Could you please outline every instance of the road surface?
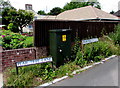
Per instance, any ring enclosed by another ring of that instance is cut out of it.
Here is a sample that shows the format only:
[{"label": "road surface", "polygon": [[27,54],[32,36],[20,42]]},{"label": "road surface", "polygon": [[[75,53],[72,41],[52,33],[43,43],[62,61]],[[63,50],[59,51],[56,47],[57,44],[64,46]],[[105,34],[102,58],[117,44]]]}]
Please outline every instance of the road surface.
[{"label": "road surface", "polygon": [[[50,88],[52,86],[112,86],[110,87],[105,87],[107,88],[111,88],[113,86],[118,86],[118,65],[120,70],[120,64],[117,62],[120,62],[120,60],[117,59],[120,59],[120,57],[116,57],[114,58],[109,60],[102,64],[97,65],[85,71],[80,73],[81,74],[78,74],[71,78],[68,78],[66,79],[51,85],[50,84]],[[120,85],[120,80],[119,83]]]}]

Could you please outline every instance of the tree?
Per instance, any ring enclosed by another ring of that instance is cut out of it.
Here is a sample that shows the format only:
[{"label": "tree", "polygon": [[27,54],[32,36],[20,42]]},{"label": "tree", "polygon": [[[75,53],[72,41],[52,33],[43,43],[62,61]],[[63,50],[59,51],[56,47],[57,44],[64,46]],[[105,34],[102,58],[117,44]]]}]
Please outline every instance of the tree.
[{"label": "tree", "polygon": [[59,7],[56,7],[51,10],[50,11],[48,14],[49,15],[57,15],[61,13],[62,11],[63,10]]},{"label": "tree", "polygon": [[100,3],[98,2],[69,2],[71,3],[67,3],[63,8],[63,11],[69,10],[82,7],[89,6],[90,5],[97,8],[101,9]]},{"label": "tree", "polygon": [[[17,25],[15,21],[14,23],[16,17],[18,14],[17,15],[17,10],[13,8],[9,8],[8,7],[4,8],[4,10],[2,12],[2,24],[6,25],[5,29],[11,28],[13,27],[9,27],[7,26],[12,26],[8,24],[13,23],[14,25],[13,29],[8,29],[14,32],[18,32],[15,30],[19,30]],[[16,28],[18,29],[15,29]]]},{"label": "tree", "polygon": [[32,12],[30,12],[23,10],[18,10],[18,11],[14,9],[10,9],[6,8],[7,12],[6,10],[7,13],[6,14],[4,13],[5,14],[4,19],[9,22],[7,23],[8,29],[9,29],[14,32],[17,32],[17,29],[20,33],[24,32],[22,30],[22,28],[26,26],[32,21],[34,16]]},{"label": "tree", "polygon": [[5,7],[12,7],[12,6],[9,0],[5,1],[4,0],[0,0],[0,6],[3,10]]},{"label": "tree", "polygon": [[13,32],[18,33],[19,31],[18,27],[15,23],[11,23],[6,27]]},{"label": "tree", "polygon": [[0,0],[0,13],[2,16],[2,24],[7,25],[11,22],[8,22],[11,20],[9,19],[4,18],[8,16],[8,12],[12,9],[16,10],[11,4],[9,0],[5,1],[4,0]]},{"label": "tree", "polygon": [[13,10],[17,10],[12,8],[6,7],[5,7],[2,12],[2,24],[6,25],[7,27],[10,22],[11,18],[12,17],[8,17],[10,16],[10,12]]},{"label": "tree", "polygon": [[26,26],[32,21],[34,16],[32,12],[30,12],[23,10],[18,10],[18,11],[13,7],[11,5],[9,1],[6,1],[6,2],[3,0],[0,1],[0,5],[2,8],[2,20],[3,24],[7,26],[7,28],[14,32],[18,32],[18,30],[21,34],[22,32],[22,28]]},{"label": "tree", "polygon": [[8,20],[9,24],[8,23],[7,28],[13,32],[19,32],[19,29],[17,24],[16,19],[18,15],[17,10],[15,9],[10,9],[7,14],[9,15],[5,16],[5,19]]},{"label": "tree", "polygon": [[14,21],[14,18],[13,20],[13,24],[14,22],[18,25],[19,29],[19,32],[22,33],[23,33],[22,29],[24,29],[22,28],[26,26],[32,21],[33,21],[34,14],[31,12],[30,12],[23,10],[18,10],[17,15]]},{"label": "tree", "polygon": [[42,10],[40,10],[40,12],[39,10],[37,14],[42,15],[46,15],[46,13]]},{"label": "tree", "polygon": [[115,12],[113,10],[109,13],[111,14],[114,14]]}]

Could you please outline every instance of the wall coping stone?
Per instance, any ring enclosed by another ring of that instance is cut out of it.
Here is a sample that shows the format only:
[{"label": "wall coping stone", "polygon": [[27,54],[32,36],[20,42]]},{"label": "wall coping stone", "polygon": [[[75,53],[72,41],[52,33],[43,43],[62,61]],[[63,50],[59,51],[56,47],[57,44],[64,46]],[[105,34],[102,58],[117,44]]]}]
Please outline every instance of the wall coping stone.
[{"label": "wall coping stone", "polygon": [[30,47],[32,48],[24,48],[14,49],[8,50],[4,50],[1,52],[12,51],[17,51],[21,50],[25,50],[29,49],[27,50],[32,49],[37,49],[34,47]]}]

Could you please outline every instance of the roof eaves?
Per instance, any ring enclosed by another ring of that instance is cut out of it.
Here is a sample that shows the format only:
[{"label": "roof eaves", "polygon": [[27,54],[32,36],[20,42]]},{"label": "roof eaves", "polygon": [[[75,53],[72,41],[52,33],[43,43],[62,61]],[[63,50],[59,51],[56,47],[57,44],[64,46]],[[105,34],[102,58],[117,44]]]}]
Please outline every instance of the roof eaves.
[{"label": "roof eaves", "polygon": [[105,20],[116,21],[120,21],[120,19],[113,19],[109,18],[111,19],[107,18],[103,18],[100,20]]},{"label": "roof eaves", "polygon": [[95,20],[105,20],[108,21],[106,20],[111,21],[120,21],[120,19],[113,19],[109,18],[111,19],[107,18],[95,18],[91,19],[78,19],[73,21],[82,21]]}]

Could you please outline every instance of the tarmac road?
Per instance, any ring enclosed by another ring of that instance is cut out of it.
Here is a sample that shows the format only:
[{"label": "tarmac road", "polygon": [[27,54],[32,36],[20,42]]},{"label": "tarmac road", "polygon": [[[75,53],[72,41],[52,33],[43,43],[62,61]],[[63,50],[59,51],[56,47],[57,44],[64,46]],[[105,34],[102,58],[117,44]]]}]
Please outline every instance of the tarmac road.
[{"label": "tarmac road", "polygon": [[[78,74],[71,78],[68,78],[64,80],[51,85],[50,84],[50,88],[52,86],[110,86],[105,88],[111,88],[113,86],[118,86],[118,83],[119,83],[120,86],[120,81],[118,82],[118,65],[119,67],[119,72],[120,70],[120,60],[117,59],[120,59],[120,57],[116,57],[114,58],[109,60],[102,64],[100,64],[89,69],[85,71],[80,73],[81,74]],[[119,77],[120,79],[120,74]]]}]

